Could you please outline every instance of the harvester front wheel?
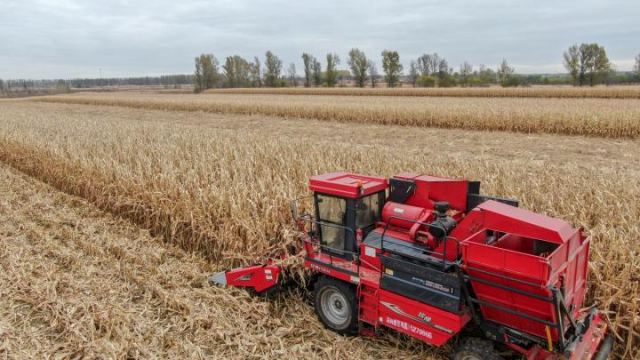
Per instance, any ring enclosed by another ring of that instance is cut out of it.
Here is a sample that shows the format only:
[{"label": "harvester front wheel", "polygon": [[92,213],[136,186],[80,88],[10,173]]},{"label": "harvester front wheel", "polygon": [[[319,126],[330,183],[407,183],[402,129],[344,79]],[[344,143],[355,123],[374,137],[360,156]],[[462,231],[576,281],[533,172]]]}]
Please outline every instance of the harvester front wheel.
[{"label": "harvester front wheel", "polygon": [[465,338],[460,341],[456,347],[452,355],[452,360],[503,360],[503,358],[490,341],[477,338]]},{"label": "harvester front wheel", "polygon": [[325,327],[340,334],[347,335],[353,335],[358,333],[358,304],[356,296],[356,289],[348,283],[324,276],[321,276],[316,283],[314,289],[314,304],[315,310],[320,320]]}]

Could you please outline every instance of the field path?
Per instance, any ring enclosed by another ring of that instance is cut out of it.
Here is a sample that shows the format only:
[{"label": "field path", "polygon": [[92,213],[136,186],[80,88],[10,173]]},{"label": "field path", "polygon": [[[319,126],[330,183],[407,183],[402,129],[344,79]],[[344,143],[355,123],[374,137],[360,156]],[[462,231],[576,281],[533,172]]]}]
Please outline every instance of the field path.
[{"label": "field path", "polygon": [[[196,256],[166,244],[124,221],[98,210],[83,200],[58,192],[50,187],[0,165],[0,358],[6,358],[253,358],[379,358],[380,354],[410,356],[408,352],[395,349],[390,343],[393,338],[377,343],[367,340],[340,337],[321,328],[313,318],[312,309],[300,295],[292,293],[287,300],[277,299],[271,301],[249,297],[242,291],[208,286],[205,279],[214,269],[213,265]],[[428,349],[425,345],[423,351],[417,351],[412,355],[424,358]]]}]

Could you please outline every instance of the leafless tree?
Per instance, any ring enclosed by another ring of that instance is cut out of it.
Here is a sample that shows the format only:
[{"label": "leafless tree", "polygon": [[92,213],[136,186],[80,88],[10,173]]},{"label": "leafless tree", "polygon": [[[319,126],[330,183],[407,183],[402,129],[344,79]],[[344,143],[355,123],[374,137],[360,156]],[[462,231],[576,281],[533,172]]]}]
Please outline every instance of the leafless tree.
[{"label": "leafless tree", "polygon": [[421,75],[425,76],[434,76],[438,71],[438,67],[441,60],[437,52],[432,54],[424,54],[418,58],[418,62],[417,65]]},{"label": "leafless tree", "polygon": [[303,53],[302,56],[304,67],[305,79],[304,86],[307,87],[311,87],[313,78],[313,63],[314,57],[311,55],[307,53]]},{"label": "leafless tree", "polygon": [[470,77],[473,72],[473,68],[471,64],[470,64],[466,61],[464,61],[464,63],[460,65],[460,75],[462,83],[462,86],[467,87],[469,84]]},{"label": "leafless tree", "polygon": [[375,88],[377,83],[378,75],[377,67],[375,63],[371,60],[369,60],[367,66],[368,74],[372,88]]},{"label": "leafless tree", "polygon": [[288,79],[289,77],[289,82],[291,86],[296,87],[298,86],[297,74],[296,67],[294,63],[291,63],[287,71]]},{"label": "leafless tree", "polygon": [[258,57],[254,56],[254,61],[251,67],[251,75],[252,83],[253,87],[261,87],[262,85],[262,78],[261,63]]},{"label": "leafless tree", "polygon": [[411,82],[413,87],[416,87],[419,76],[420,76],[418,68],[418,65],[415,60],[414,62],[413,59],[410,63],[409,70],[409,78]]}]

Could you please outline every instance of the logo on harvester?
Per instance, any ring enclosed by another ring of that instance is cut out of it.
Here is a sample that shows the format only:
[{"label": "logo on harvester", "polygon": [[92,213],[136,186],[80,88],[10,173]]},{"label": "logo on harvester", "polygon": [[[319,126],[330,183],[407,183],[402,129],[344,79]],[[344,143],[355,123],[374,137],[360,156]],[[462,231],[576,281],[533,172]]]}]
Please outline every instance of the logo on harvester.
[{"label": "logo on harvester", "polygon": [[430,323],[432,319],[432,318],[425,314],[421,312],[418,315],[418,317],[425,321],[425,322]]},{"label": "logo on harvester", "polygon": [[402,214],[404,213],[404,209],[402,208],[394,208],[394,213],[398,214]]},{"label": "logo on harvester", "polygon": [[[412,320],[429,326],[450,334],[455,333],[451,330],[442,326],[432,323],[432,318],[421,312],[419,313],[417,317],[409,314],[405,312],[397,305],[392,303],[381,301],[380,303],[390,310],[399,315]],[[394,322],[401,323],[403,329],[411,331],[412,333],[416,333],[419,330],[412,325],[410,326],[403,321],[395,319],[388,318],[387,321],[392,320],[392,324]],[[430,332],[426,332],[427,334],[420,334],[431,339],[432,333]],[[420,333],[424,332],[424,330],[420,329]]]},{"label": "logo on harvester", "polygon": [[315,270],[328,274],[332,273],[331,272],[330,269],[320,266],[317,265],[312,263],[311,265],[310,263],[310,267]]}]

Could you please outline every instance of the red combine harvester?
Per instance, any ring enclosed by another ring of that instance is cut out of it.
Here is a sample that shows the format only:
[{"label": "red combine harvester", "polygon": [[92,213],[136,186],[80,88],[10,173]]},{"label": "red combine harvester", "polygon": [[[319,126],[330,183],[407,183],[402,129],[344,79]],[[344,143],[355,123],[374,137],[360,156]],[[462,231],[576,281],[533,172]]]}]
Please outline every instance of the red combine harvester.
[{"label": "red combine harvester", "polygon": [[[471,336],[459,340],[452,359],[501,359],[498,349],[513,350],[531,360],[548,359],[605,359],[612,350],[613,340],[605,320],[595,309],[582,309],[586,286],[590,239],[566,222],[518,208],[518,201],[480,195],[480,182],[404,173],[390,179],[341,173],[331,173],[310,178],[311,196],[292,201],[293,218],[303,235],[302,241],[306,252],[305,265],[319,275],[314,285],[314,305],[320,321],[328,328],[339,333],[375,336],[383,325],[436,346],[440,346],[462,331]],[[279,289],[281,268],[274,261],[219,273],[209,279],[214,283],[251,288],[260,293],[267,293]],[[298,200],[313,199],[315,215],[298,213]]]}]

